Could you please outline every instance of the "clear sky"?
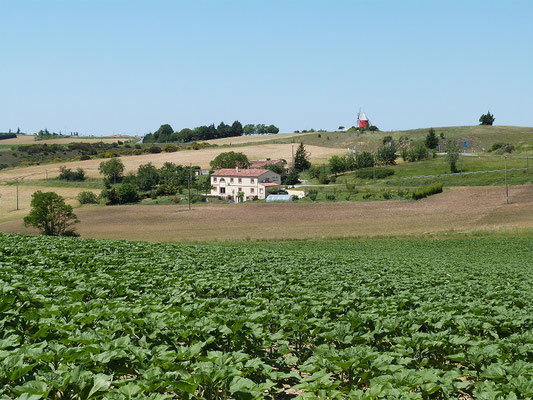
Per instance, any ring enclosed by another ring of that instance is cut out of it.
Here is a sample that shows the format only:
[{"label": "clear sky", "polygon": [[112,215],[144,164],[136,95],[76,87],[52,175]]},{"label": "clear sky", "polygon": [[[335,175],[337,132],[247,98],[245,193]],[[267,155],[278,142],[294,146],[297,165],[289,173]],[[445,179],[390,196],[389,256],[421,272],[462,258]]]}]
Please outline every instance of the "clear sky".
[{"label": "clear sky", "polygon": [[333,129],[354,124],[359,107],[364,110],[372,122],[383,130],[477,124],[479,116],[489,109],[496,116],[496,124],[533,126],[533,1],[527,0],[410,0],[396,1],[376,0],[356,1],[270,0],[120,1],[0,0],[0,131],[19,128],[30,133],[46,127],[51,131],[77,131],[81,134],[140,134],[156,130],[162,123],[170,123],[175,130],[223,121],[229,123],[237,119],[244,123],[274,123],[284,132],[305,129]]}]

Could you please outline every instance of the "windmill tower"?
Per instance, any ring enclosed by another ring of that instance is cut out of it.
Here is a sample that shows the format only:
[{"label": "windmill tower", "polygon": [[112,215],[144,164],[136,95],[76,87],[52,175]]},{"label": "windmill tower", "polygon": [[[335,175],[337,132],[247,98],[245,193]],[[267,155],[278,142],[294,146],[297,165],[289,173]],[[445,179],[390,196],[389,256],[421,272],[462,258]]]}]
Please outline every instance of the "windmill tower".
[{"label": "windmill tower", "polygon": [[370,122],[365,113],[360,110],[359,111],[357,115],[357,123],[359,128],[365,128],[369,126],[370,126]]}]

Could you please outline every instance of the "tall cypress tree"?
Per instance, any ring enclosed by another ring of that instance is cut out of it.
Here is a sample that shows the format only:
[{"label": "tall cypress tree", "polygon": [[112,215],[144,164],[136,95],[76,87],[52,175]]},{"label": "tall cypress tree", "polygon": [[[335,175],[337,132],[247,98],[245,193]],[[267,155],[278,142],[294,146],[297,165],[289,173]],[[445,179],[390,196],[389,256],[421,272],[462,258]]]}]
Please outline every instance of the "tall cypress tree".
[{"label": "tall cypress tree", "polygon": [[425,142],[425,146],[430,149],[434,149],[438,147],[439,141],[435,133],[435,130],[432,128],[431,127],[428,134],[426,137]]},{"label": "tall cypress tree", "polygon": [[300,172],[306,170],[310,168],[311,164],[309,160],[309,154],[305,149],[303,142],[300,142],[300,145],[299,145],[295,155],[294,162],[294,169],[295,169]]}]

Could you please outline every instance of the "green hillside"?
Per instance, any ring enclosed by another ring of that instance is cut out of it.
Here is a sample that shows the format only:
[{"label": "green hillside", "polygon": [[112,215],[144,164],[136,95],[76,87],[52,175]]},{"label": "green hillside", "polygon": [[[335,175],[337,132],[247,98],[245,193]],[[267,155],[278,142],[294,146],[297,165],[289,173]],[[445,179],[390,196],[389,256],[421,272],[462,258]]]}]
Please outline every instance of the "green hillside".
[{"label": "green hillside", "polygon": [[[468,141],[469,151],[481,152],[482,148],[489,149],[492,144],[499,142],[514,144],[516,153],[533,154],[533,127],[497,126],[462,126],[460,127],[434,127],[438,137],[442,132],[444,137],[441,141],[443,145],[446,139],[453,138],[459,141]],[[424,140],[429,128],[407,130],[367,133],[361,134],[349,132],[324,132],[306,133],[299,136],[293,136],[289,138],[277,137],[271,140],[265,141],[265,143],[297,143],[301,141],[305,144],[341,148],[346,148],[356,146],[360,150],[374,150],[381,144],[385,136],[390,136],[399,143],[401,138],[415,142]]]}]

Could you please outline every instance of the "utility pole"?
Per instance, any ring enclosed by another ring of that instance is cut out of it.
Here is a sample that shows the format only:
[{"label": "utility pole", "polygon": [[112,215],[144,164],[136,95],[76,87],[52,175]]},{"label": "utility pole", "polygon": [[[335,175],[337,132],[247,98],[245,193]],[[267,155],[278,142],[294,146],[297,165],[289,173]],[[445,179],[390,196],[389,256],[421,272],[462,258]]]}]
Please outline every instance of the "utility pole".
[{"label": "utility pole", "polygon": [[373,180],[375,180],[375,170],[376,158],[374,155],[373,160]]},{"label": "utility pole", "polygon": [[292,165],[293,169],[295,165],[294,164],[294,160],[295,162],[294,157],[294,145],[291,145],[291,151]]},{"label": "utility pole", "polygon": [[507,155],[505,155],[505,180],[506,198],[506,203],[509,204],[509,192],[508,187],[507,170]]},{"label": "utility pole", "polygon": [[192,164],[190,164],[189,178],[188,181],[188,209],[191,210],[191,189],[192,171]]}]

